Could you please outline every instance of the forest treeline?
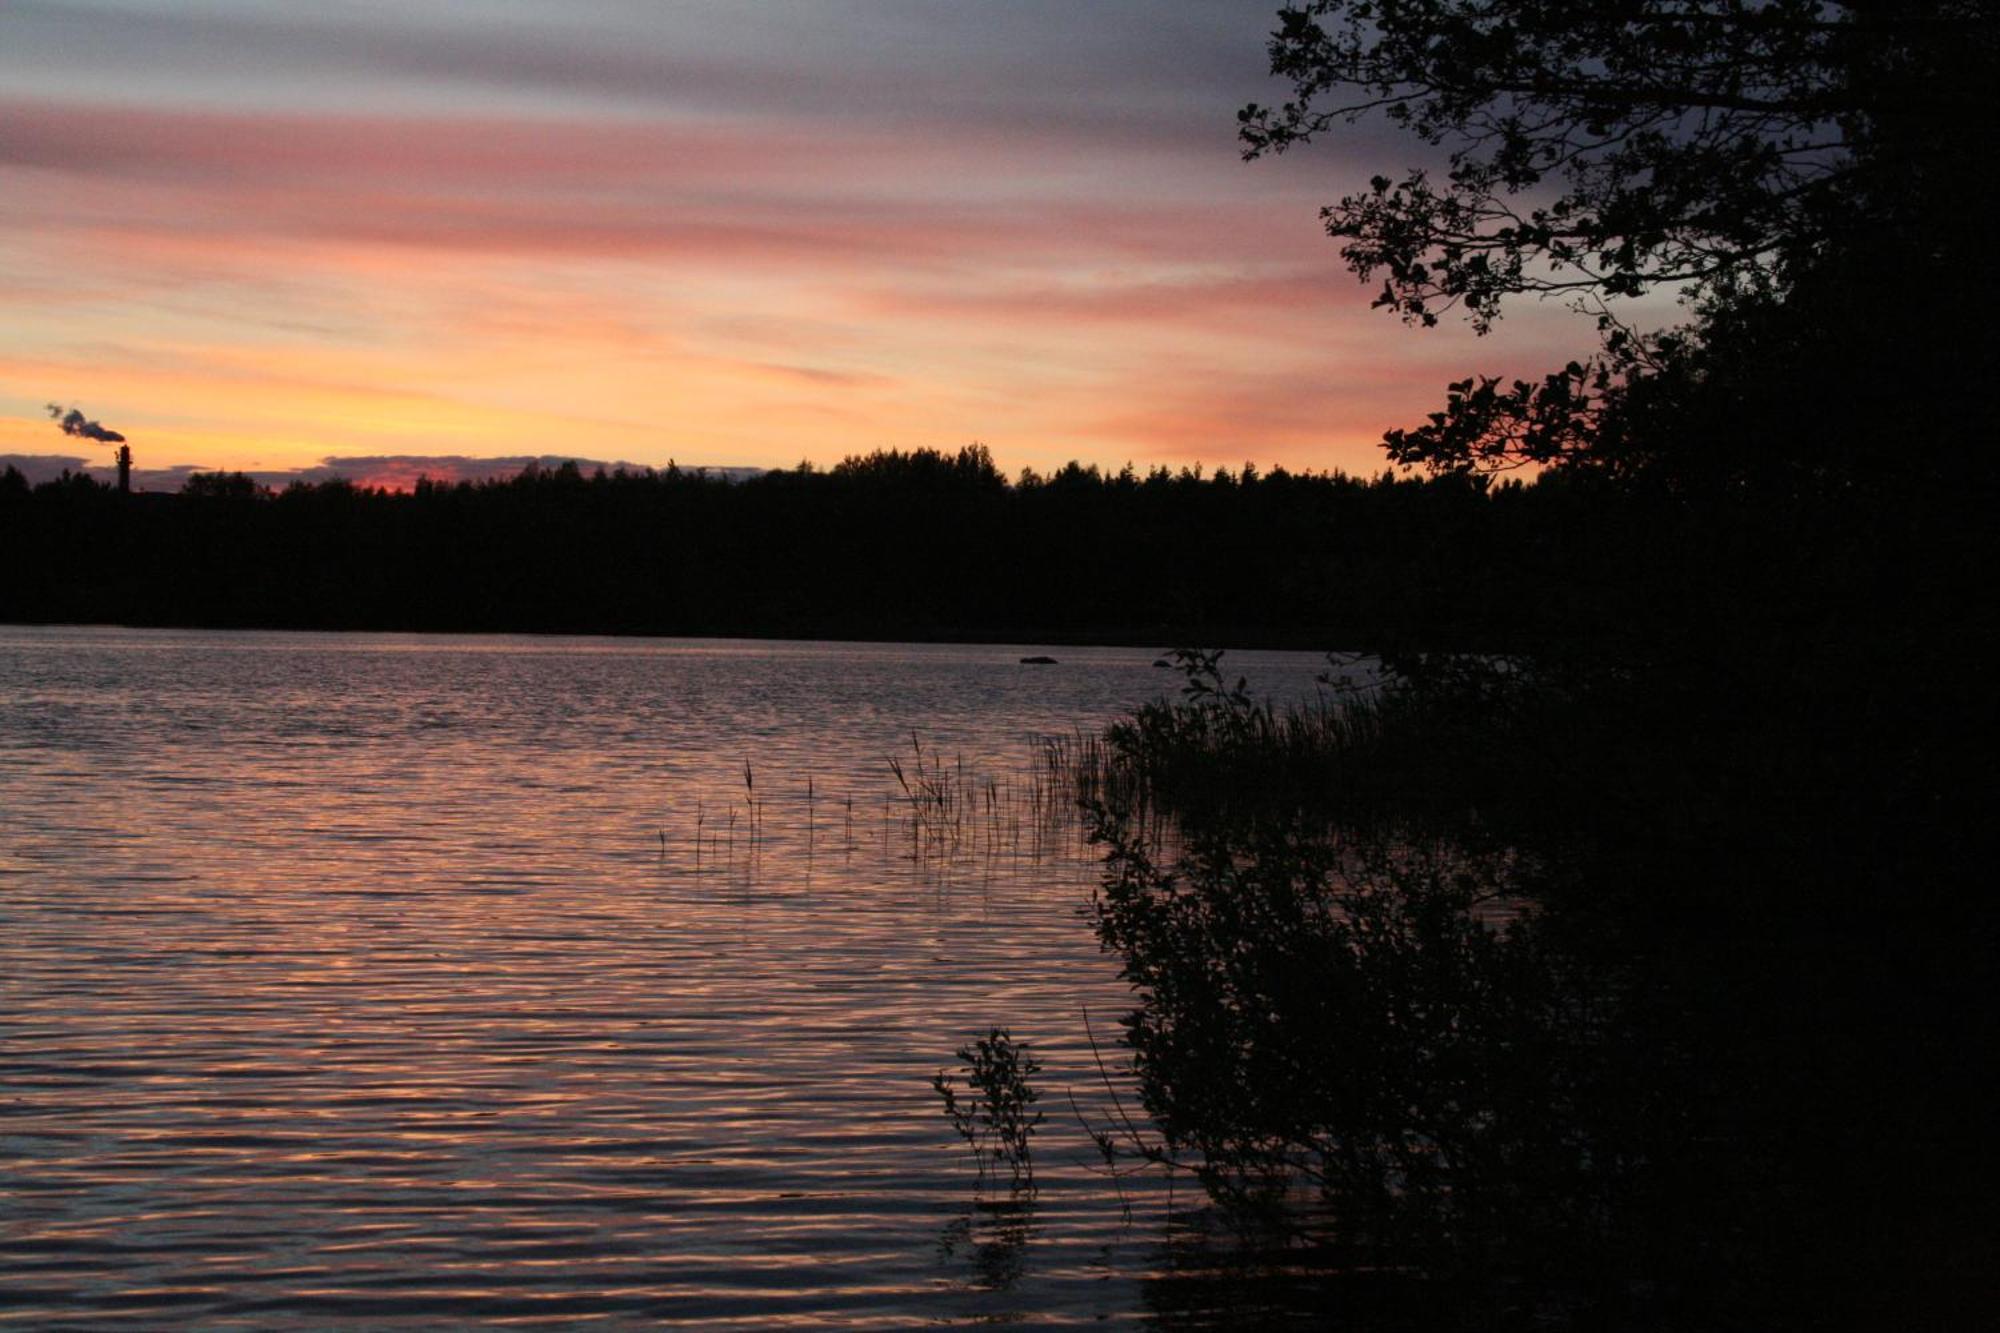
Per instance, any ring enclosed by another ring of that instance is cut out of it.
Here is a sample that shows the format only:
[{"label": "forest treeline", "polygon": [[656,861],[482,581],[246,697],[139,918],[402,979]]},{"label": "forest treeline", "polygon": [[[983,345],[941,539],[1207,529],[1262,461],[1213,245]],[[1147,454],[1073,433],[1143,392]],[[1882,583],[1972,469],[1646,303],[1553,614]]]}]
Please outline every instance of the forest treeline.
[{"label": "forest treeline", "polygon": [[1628,501],[1614,517],[1575,478],[1529,485],[1471,477],[1424,479],[1274,471],[1105,471],[1072,463],[1050,475],[1003,476],[983,446],[881,453],[730,482],[687,469],[585,474],[573,464],[478,484],[421,482],[409,493],[333,481],[268,491],[240,474],[198,474],[177,494],[125,494],[82,475],[30,487],[16,471],[0,476],[0,554],[13,574],[0,589],[0,617],[8,621],[222,627],[1233,644],[1312,647],[1515,647],[1583,616],[1586,572],[1606,567],[1613,541],[1635,557],[1675,546]]}]

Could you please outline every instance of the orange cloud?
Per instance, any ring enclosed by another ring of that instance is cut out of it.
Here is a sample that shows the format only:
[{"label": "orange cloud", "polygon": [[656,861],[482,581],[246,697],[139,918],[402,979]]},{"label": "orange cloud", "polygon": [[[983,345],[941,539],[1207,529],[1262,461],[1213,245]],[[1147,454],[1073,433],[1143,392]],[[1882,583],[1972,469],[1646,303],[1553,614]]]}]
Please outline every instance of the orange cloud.
[{"label": "orange cloud", "polygon": [[[284,470],[327,456],[580,455],[779,466],[883,448],[988,441],[1008,466],[1188,460],[1372,468],[1380,429],[1419,417],[1473,349],[1464,337],[1408,334],[1371,311],[1313,220],[1325,183],[1241,167],[1220,143],[1138,126],[1133,107],[1095,107],[1075,134],[1052,134],[1028,107],[983,122],[955,113],[915,134],[896,117],[779,115],[770,107],[613,114],[492,107],[448,115],[240,109],[19,94],[0,101],[0,183],[17,226],[0,238],[0,285],[15,318],[0,331],[0,415],[26,415],[47,398],[80,398],[129,427],[141,459]],[[1530,338],[1494,369],[1534,365],[1554,323],[1529,313]]]}]

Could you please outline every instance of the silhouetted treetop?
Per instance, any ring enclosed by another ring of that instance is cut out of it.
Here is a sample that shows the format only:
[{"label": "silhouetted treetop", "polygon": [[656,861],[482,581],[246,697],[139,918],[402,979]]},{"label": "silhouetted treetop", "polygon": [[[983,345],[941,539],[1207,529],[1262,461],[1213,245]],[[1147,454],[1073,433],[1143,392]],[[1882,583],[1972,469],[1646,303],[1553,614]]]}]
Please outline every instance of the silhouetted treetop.
[{"label": "silhouetted treetop", "polygon": [[1276,109],[1252,104],[1238,113],[1247,157],[1285,149],[1375,113],[1450,152],[1442,179],[1421,168],[1383,177],[1322,211],[1325,224],[1362,280],[1384,275],[1377,303],[1425,325],[1457,307],[1482,331],[1498,316],[1504,297],[1525,292],[1624,297],[1664,282],[1711,292],[1769,288],[1849,227],[1880,225],[1909,203],[1910,157],[1968,130],[1987,99],[1996,22],[1986,3],[1821,3],[1816,0],[1620,0],[1583,6],[1564,0],[1303,1],[1284,8],[1270,46],[1273,72],[1292,82],[1292,98]]},{"label": "silhouetted treetop", "polygon": [[193,498],[233,500],[249,500],[258,497],[264,490],[250,477],[240,472],[191,473],[182,484],[181,495]]},{"label": "silhouetted treetop", "polygon": [[994,463],[987,447],[977,443],[960,448],[954,456],[930,449],[877,451],[864,456],[848,456],[832,469],[833,476],[849,481],[937,488],[946,487],[996,491],[1006,488],[1006,479]]}]

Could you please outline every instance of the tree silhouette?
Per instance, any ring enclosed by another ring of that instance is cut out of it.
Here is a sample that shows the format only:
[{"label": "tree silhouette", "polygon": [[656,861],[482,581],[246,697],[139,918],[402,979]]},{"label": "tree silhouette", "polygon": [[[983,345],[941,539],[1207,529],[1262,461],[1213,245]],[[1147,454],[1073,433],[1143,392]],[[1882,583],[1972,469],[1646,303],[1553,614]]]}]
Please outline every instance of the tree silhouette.
[{"label": "tree silhouette", "polygon": [[1518,486],[1284,472],[1118,471],[1074,464],[1009,484],[982,448],[884,452],[732,482],[674,469],[587,475],[575,466],[537,467],[510,479],[474,484],[420,480],[408,494],[374,490],[337,480],[266,490],[240,474],[195,474],[177,494],[142,493],[128,506],[85,474],[35,487],[0,473],[0,560],[18,576],[0,582],[0,620],[106,621],[170,625],[918,638],[1031,642],[1102,640],[1160,645],[1179,639],[1300,646],[1328,640],[1367,646],[1410,637],[1488,648],[1522,637],[1531,619],[1451,572],[1466,565],[1507,569],[1547,582],[1562,558],[1545,540],[1525,550],[1519,534],[1568,507],[1552,492],[1544,503]]},{"label": "tree silhouette", "polygon": [[[1723,364],[1785,342],[1787,359],[1823,361],[1819,382],[1794,385],[1800,396],[1833,395],[1854,375],[1901,381],[1924,374],[1907,348],[1945,349],[1945,383],[1985,373],[1964,316],[1994,292],[1993,266],[1965,190],[1987,172],[2000,22],[1991,5],[1937,0],[1916,4],[1625,0],[1587,7],[1542,0],[1430,0],[1424,3],[1312,0],[1285,8],[1271,44],[1272,70],[1293,84],[1282,107],[1247,106],[1239,113],[1247,157],[1284,150],[1374,115],[1447,152],[1445,172],[1382,176],[1323,210],[1323,222],[1362,281],[1382,280],[1376,303],[1424,326],[1455,310],[1486,332],[1511,296],[1564,296],[1597,315],[1604,350],[1538,379],[1464,378],[1426,424],[1386,436],[1392,459],[1451,472],[1590,461],[1625,469],[1659,460],[1654,422]],[[1663,286],[1681,291],[1695,316],[1687,327],[1642,337],[1620,319],[1615,302]]]},{"label": "tree silhouette", "polygon": [[[1467,1316],[1432,1326],[1688,1327],[1974,1326],[1989,1266],[1961,1165],[1985,1152],[1981,1089],[1963,1053],[1991,1046],[1986,990],[1996,945],[1984,866],[1992,727],[1994,265],[1986,215],[1967,195],[1989,173],[1996,21],[1992,4],[1685,0],[1312,0],[1283,10],[1271,53],[1294,98],[1242,114],[1252,157],[1376,114],[1450,153],[1444,176],[1380,177],[1324,213],[1381,305],[1422,326],[1458,310],[1484,332],[1510,297],[1563,295],[1597,314],[1602,350],[1536,379],[1463,378],[1429,421],[1386,437],[1391,458],[1472,487],[1489,471],[1542,464],[1535,485],[1488,492],[1523,501],[1502,558],[1541,549],[1557,579],[1444,555],[1441,584],[1496,588],[1551,631],[1517,657],[1457,652],[1420,630],[1373,693],[1280,716],[1192,660],[1189,697],[1111,729],[1096,831],[1110,853],[1095,923],[1136,989],[1125,1039],[1166,1153],[1254,1203],[1316,1186],[1327,1208],[1299,1225],[1339,1253],[1467,1293]],[[1616,302],[1662,284],[1684,291],[1687,323],[1642,337],[1620,322]],[[1504,923],[1475,909],[1479,900],[1522,905]],[[1165,809],[1180,840],[1146,834]]]},{"label": "tree silhouette", "polygon": [[1364,0],[1310,0],[1283,10],[1271,46],[1273,72],[1293,82],[1293,98],[1276,110],[1252,104],[1238,113],[1248,156],[1283,150],[1375,112],[1451,153],[1443,180],[1414,169],[1397,182],[1384,175],[1325,210],[1325,222],[1359,276],[1387,275],[1378,302],[1427,325],[1457,306],[1483,329],[1498,315],[1503,297],[1521,292],[1635,295],[1661,282],[1719,290],[1767,286],[1853,225],[1856,211],[1871,219],[1908,207],[1907,195],[1883,189],[1890,178],[1911,176],[1904,154],[1951,132],[1988,96],[1967,57],[1992,51],[1995,23],[1987,5],[1956,3],[1879,4],[1784,0],[1746,6],[1733,0],[1631,0],[1587,6],[1544,0],[1498,4],[1475,0],[1380,4]]}]

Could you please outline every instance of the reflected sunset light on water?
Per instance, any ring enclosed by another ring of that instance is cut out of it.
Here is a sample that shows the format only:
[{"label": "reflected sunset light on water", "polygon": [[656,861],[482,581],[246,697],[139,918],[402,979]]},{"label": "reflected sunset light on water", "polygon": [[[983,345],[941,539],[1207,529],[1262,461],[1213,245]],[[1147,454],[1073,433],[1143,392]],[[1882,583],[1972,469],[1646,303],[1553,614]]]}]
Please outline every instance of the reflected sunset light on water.
[{"label": "reflected sunset light on water", "polygon": [[[0,1055],[9,1164],[0,1238],[13,1315],[39,1326],[123,1318],[224,1323],[614,1318],[755,1325],[791,1320],[876,1327],[1010,1315],[1034,1322],[1137,1317],[1173,1265],[1163,1183],[1106,1180],[1067,1098],[1099,1109],[1104,1089],[1082,1018],[1109,1047],[1128,996],[1080,915],[1097,870],[1069,812],[1028,816],[1036,736],[1095,726],[1172,684],[1141,649],[1056,649],[1061,666],[1029,669],[1016,648],[12,629],[0,630],[0,673],[12,702],[0,731]],[[994,1024],[1012,1026],[1046,1064],[1037,1192],[1023,1213],[984,1197],[927,1084],[955,1047]],[[913,728],[940,761],[992,778],[1000,795],[952,850],[917,846],[888,759],[908,760]],[[1311,656],[1253,653],[1242,664],[1274,689],[1310,689]],[[761,803],[753,836],[743,765]]]}]

